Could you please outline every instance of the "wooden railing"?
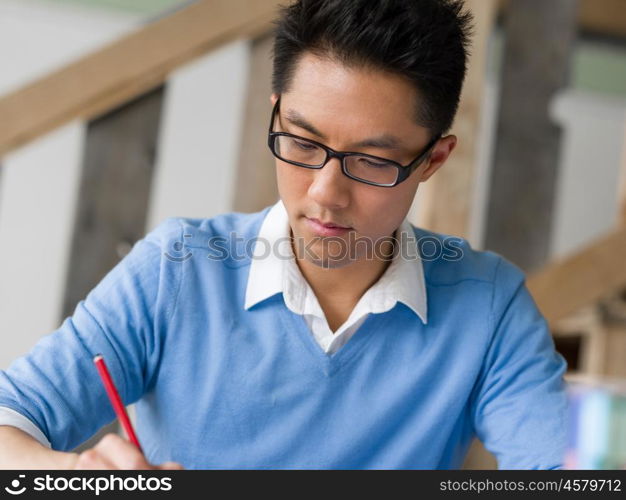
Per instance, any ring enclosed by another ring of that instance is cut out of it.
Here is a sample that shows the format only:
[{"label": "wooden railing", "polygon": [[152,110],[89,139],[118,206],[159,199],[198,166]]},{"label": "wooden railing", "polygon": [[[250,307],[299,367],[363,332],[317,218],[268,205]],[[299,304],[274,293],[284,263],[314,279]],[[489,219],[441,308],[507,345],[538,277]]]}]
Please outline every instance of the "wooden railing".
[{"label": "wooden railing", "polygon": [[170,73],[178,67],[222,45],[240,38],[252,38],[270,29],[279,2],[273,0],[202,0],[151,24],[124,38],[19,90],[0,99],[0,156],[74,119],[91,119],[149,91],[164,82]]},{"label": "wooden railing", "polygon": [[[626,23],[624,15],[624,0],[579,0],[579,25],[582,30],[593,33],[597,33],[612,37],[622,37],[626,36]],[[498,0],[499,8],[505,8],[509,2],[519,0]]]},{"label": "wooden railing", "polygon": [[531,275],[528,280],[529,289],[542,312],[550,324],[552,324],[584,307],[602,299],[626,285],[626,227],[622,227],[599,239],[580,251],[568,257],[550,263],[543,269]]},{"label": "wooden railing", "polygon": [[[595,304],[626,287],[626,128],[624,134],[624,148],[622,153],[620,186],[618,186],[618,214],[616,227],[613,231],[594,241],[574,254],[551,262],[543,268],[529,276],[528,287],[544,316],[553,327],[559,321],[590,305]],[[592,20],[604,19],[609,22],[603,15],[591,13],[590,5],[586,5],[583,9]],[[616,13],[617,5],[610,0],[607,4],[611,6],[610,12]],[[623,15],[620,22],[613,22],[613,28],[625,25]],[[622,31],[626,37],[626,28]]]},{"label": "wooden railing", "polygon": [[[278,5],[279,0],[199,0],[189,6],[149,25],[126,37],[15,92],[0,98],[0,156],[74,119],[91,119],[160,85],[173,70],[221,45],[239,38],[252,38],[269,30]],[[621,14],[624,0],[581,0],[580,21],[583,28],[604,32],[616,36],[626,36],[626,22]],[[499,0],[501,6],[509,0]]]}]

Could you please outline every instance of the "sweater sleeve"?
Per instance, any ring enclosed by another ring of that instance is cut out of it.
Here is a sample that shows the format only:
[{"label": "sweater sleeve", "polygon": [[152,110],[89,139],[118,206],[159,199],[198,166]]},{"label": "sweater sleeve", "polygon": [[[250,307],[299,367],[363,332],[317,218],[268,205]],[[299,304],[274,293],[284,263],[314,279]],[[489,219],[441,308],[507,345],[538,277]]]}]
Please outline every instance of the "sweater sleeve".
[{"label": "sweater sleeve", "polygon": [[43,445],[49,448],[51,447],[50,443],[40,429],[27,418],[19,413],[7,407],[0,407],[0,427],[2,425],[15,427],[28,434]]},{"label": "sweater sleeve", "polygon": [[162,341],[175,306],[182,265],[173,259],[164,258],[175,240],[181,241],[182,225],[174,218],[165,221],[133,246],[132,250],[77,305],[72,315],[64,320],[58,329],[41,338],[27,354],[13,361],[5,371],[0,370],[0,406],[13,410],[26,418],[40,430],[55,450],[68,451],[87,440],[102,427],[114,420],[115,415],[93,361],[93,356],[99,353],[103,355],[125,406],[135,402],[148,390],[156,374]]},{"label": "sweater sleeve", "polygon": [[566,442],[567,396],[563,375],[566,369],[566,361],[556,350],[547,323],[538,309],[526,286],[523,271],[501,257],[496,267],[492,303],[492,335],[472,399],[472,415],[476,433],[487,449],[496,456],[499,469],[553,469],[563,467]]}]

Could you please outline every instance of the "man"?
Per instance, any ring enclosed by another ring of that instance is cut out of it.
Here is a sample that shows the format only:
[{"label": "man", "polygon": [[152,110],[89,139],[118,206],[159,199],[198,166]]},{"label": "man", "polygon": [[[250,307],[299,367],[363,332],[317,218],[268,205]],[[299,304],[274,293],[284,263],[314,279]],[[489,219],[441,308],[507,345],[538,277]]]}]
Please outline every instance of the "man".
[{"label": "man", "polygon": [[[418,187],[442,167],[458,141],[447,133],[455,115],[465,73],[470,19],[459,0],[300,0],[282,11],[276,31],[272,104],[268,144],[275,157],[280,202],[255,214],[227,214],[208,219],[169,218],[137,244],[55,331],[0,375],[0,406],[4,407],[0,461],[15,466],[109,468],[458,468],[475,434],[497,456],[500,468],[557,468],[562,466],[566,401],[563,384],[564,360],[555,351],[547,326],[526,289],[522,271],[495,253],[475,251],[463,240],[412,227],[405,219]],[[91,361],[95,353],[104,354],[126,404],[136,403],[137,429],[145,456],[124,440],[111,434],[82,454],[66,453],[114,418]]]}]

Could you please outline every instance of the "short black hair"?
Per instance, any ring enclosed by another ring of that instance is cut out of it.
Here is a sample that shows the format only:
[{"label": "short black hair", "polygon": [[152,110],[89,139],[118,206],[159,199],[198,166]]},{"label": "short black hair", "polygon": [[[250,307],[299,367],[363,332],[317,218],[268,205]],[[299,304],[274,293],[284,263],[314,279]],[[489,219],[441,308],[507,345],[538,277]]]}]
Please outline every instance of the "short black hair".
[{"label": "short black hair", "polygon": [[415,117],[416,123],[429,129],[435,134],[443,134],[451,128],[459,103],[462,87],[466,72],[470,38],[473,31],[473,15],[464,10],[463,0],[298,0],[289,5],[281,7],[274,31],[272,91],[280,95],[288,91],[299,59],[306,52],[336,60],[350,67],[376,68],[409,78],[420,97],[420,104]]}]

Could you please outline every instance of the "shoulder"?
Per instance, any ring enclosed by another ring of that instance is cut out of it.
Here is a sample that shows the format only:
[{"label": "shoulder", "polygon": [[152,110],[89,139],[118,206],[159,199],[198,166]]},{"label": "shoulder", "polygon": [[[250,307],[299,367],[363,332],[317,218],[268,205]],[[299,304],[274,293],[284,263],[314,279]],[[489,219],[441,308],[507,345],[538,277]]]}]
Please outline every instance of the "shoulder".
[{"label": "shoulder", "polygon": [[162,248],[170,248],[173,242],[183,242],[186,247],[206,246],[207,239],[215,236],[229,237],[233,234],[252,237],[256,235],[263,219],[271,207],[266,207],[262,210],[252,213],[234,212],[224,213],[208,218],[174,217],[169,217],[160,222],[156,227],[146,234],[144,239]]},{"label": "shoulder", "polygon": [[[190,260],[192,255],[204,255],[229,267],[239,267],[249,262],[248,256],[252,244],[258,235],[261,225],[271,206],[254,213],[233,212],[221,214],[208,218],[172,217],[166,218],[147,234],[142,241],[150,247],[155,254],[160,253],[160,260],[178,263]],[[211,259],[201,259],[206,261]]]},{"label": "shoulder", "polygon": [[488,250],[480,250],[473,248],[467,239],[457,236],[436,232],[413,226],[415,233],[418,250],[423,263],[425,278],[428,283],[434,285],[451,285],[468,280],[490,283],[499,287],[506,285],[516,287],[525,280],[525,274],[522,269],[498,253]]}]

